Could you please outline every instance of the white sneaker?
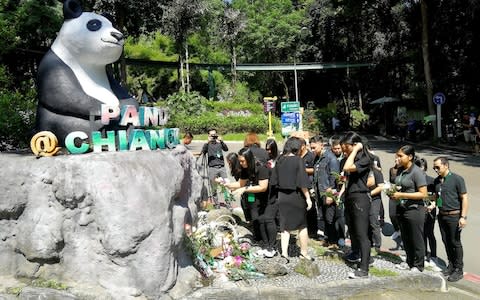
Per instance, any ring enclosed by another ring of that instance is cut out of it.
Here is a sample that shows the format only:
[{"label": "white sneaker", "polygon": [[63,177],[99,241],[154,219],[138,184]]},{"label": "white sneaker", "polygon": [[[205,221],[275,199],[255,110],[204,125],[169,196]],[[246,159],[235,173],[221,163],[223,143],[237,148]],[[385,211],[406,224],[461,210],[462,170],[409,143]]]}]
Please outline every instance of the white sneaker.
[{"label": "white sneaker", "polygon": [[263,257],[265,255],[265,251],[268,251],[264,249],[260,249],[256,251],[255,255],[258,257]]},{"label": "white sneaker", "polygon": [[275,250],[270,250],[272,251],[266,250],[264,250],[263,253],[264,257],[269,258],[271,258],[275,256],[276,252]]},{"label": "white sneaker", "polygon": [[406,270],[410,269],[410,268],[406,262],[401,262],[403,263],[397,264],[395,266],[396,268],[402,270]]},{"label": "white sneaker", "polygon": [[412,267],[410,270],[411,272],[420,273],[420,270],[416,267]]},{"label": "white sneaker", "polygon": [[399,231],[395,231],[391,236],[392,241],[393,240],[395,240],[400,237],[401,237],[401,232]]}]

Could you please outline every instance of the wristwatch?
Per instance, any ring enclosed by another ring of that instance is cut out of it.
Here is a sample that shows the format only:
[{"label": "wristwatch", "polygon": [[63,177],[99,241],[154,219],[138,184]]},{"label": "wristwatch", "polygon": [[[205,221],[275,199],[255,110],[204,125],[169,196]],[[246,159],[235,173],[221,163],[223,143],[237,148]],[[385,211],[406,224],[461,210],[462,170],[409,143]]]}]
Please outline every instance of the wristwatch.
[{"label": "wristwatch", "polygon": [[467,216],[461,216],[461,218],[465,219],[466,220],[467,220]]}]

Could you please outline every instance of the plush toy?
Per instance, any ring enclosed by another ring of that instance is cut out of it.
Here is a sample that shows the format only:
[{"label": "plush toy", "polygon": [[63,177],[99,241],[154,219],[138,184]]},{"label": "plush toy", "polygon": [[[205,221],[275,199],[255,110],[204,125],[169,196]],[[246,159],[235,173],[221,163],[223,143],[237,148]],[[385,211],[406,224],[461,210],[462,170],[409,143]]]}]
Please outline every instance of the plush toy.
[{"label": "plush toy", "polygon": [[63,147],[65,136],[74,131],[82,131],[90,135],[91,131],[113,130],[120,129],[114,121],[107,126],[101,124],[100,113],[102,104],[118,106],[129,105],[134,105],[138,108],[137,103],[106,70],[106,66],[118,60],[123,50],[124,37],[112,24],[106,17],[92,12],[83,12],[80,3],[76,0],[63,0],[63,6],[64,22],[57,37],[39,65],[38,74],[39,101],[37,109],[36,130],[41,131],[47,130],[53,132],[57,137],[59,142]]}]

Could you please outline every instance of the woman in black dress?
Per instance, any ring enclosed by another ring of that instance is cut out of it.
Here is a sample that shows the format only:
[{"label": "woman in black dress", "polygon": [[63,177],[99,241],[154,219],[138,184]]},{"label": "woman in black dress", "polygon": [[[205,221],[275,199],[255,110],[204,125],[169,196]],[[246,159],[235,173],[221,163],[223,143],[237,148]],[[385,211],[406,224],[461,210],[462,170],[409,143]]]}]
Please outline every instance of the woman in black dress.
[{"label": "woman in black dress", "polygon": [[309,181],[303,160],[298,156],[301,146],[301,142],[298,138],[292,137],[286,141],[282,155],[277,161],[275,168],[272,172],[272,185],[276,186],[278,193],[278,201],[280,216],[281,246],[282,256],[288,259],[288,248],[290,236],[290,231],[299,230],[298,234],[300,245],[301,257],[311,260],[314,260],[308,255],[307,248],[309,239],[307,229],[307,220],[306,218],[307,210],[311,209],[312,203],[308,190],[309,186]]}]

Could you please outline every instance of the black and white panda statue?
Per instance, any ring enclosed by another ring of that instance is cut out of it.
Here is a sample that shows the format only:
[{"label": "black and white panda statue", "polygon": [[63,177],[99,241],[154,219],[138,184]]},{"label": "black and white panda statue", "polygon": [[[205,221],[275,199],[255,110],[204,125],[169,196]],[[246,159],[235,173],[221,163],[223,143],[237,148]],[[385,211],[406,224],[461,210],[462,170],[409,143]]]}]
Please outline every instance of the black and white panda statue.
[{"label": "black and white panda statue", "polygon": [[92,12],[83,12],[80,2],[76,0],[59,0],[63,5],[64,22],[53,44],[40,63],[37,77],[39,97],[39,101],[37,109],[36,126],[36,131],[52,131],[58,139],[60,145],[64,146],[65,137],[72,131],[83,131],[89,135],[93,131],[121,129],[113,121],[107,126],[102,124],[100,119],[101,105],[106,104],[113,106],[133,105],[138,108],[138,104],[114,78],[106,70],[106,66],[118,60],[123,51],[124,37],[122,33],[114,28],[110,20],[103,16]]}]

